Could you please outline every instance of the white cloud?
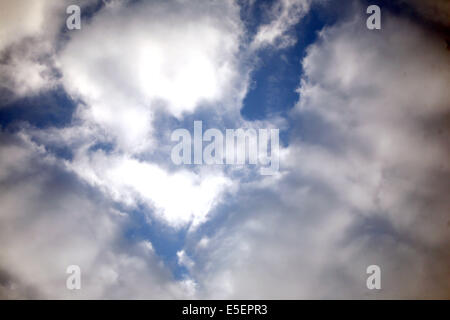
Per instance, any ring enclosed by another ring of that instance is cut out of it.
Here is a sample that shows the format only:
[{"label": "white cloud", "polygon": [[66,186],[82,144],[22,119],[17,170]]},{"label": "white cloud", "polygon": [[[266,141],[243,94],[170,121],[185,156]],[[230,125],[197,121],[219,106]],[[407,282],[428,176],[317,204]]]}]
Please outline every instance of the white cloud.
[{"label": "white cloud", "polygon": [[295,44],[296,38],[289,34],[289,29],[293,28],[298,23],[301,18],[305,16],[309,9],[311,1],[309,0],[283,0],[281,1],[276,1],[271,8],[270,13],[271,18],[272,18],[270,23],[260,26],[251,45],[255,49],[270,45],[273,45],[278,48],[283,48]]},{"label": "white cloud", "polygon": [[219,172],[207,172],[198,174],[185,170],[176,171],[171,173],[155,164],[140,161],[124,155],[109,155],[100,150],[87,154],[81,151],[72,162],[67,162],[68,166],[82,178],[88,181],[91,185],[99,188],[116,201],[132,206],[142,203],[156,210],[156,215],[175,228],[191,223],[195,227],[206,220],[209,212],[221,199],[223,193],[232,187],[232,181]]},{"label": "white cloud", "polygon": [[[384,14],[382,33],[368,31],[361,16],[355,13],[354,19],[324,30],[303,61],[305,74],[299,91],[300,101],[292,117],[303,117],[302,127],[294,128],[294,135],[283,165],[288,172],[281,180],[273,180],[273,188],[242,188],[228,221],[211,238],[207,248],[193,258],[197,262],[192,274],[199,284],[198,296],[223,299],[234,298],[415,298],[448,297],[450,283],[446,280],[449,266],[446,254],[449,242],[448,225],[448,180],[450,176],[449,151],[446,141],[450,134],[448,130],[448,92],[445,88],[450,81],[449,73],[441,67],[448,63],[448,54],[440,39],[403,20]],[[382,292],[366,290],[366,267],[372,264],[380,265],[382,272]]]},{"label": "white cloud", "polygon": [[126,6],[107,6],[94,17],[91,23],[83,26],[81,32],[73,33],[70,41],[59,56],[59,65],[63,73],[63,84],[70,94],[83,100],[86,105],[79,107],[78,115],[87,125],[91,124],[98,125],[117,141],[121,149],[131,153],[146,150],[151,144],[153,112],[160,107],[176,117],[181,117],[184,112],[193,112],[199,105],[206,104],[219,110],[230,97],[235,95],[245,83],[240,83],[237,56],[241,31],[238,7],[231,1],[216,2],[194,1],[188,3],[177,1],[165,2],[147,2]]},{"label": "white cloud", "polygon": [[178,262],[179,265],[187,268],[190,269],[195,265],[194,261],[188,256],[184,250],[182,250],[177,252]]},{"label": "white cloud", "polygon": [[[1,91],[7,90],[10,99],[34,94],[54,88],[58,82],[54,61],[56,50],[55,41],[67,17],[65,10],[71,1],[67,0],[61,1],[54,1],[38,0],[32,1],[20,0],[14,1],[0,0],[0,57],[3,61],[0,66]],[[77,5],[83,6],[87,5],[93,0],[79,0]]]},{"label": "white cloud", "polygon": [[200,1],[186,3],[174,1],[163,2],[148,2],[127,6],[107,6],[95,16],[90,24],[83,26],[81,32],[75,34],[59,56],[59,65],[63,73],[63,83],[68,92],[85,103],[78,106],[77,115],[84,127],[98,128],[96,132],[103,132],[108,140],[117,142],[115,149],[119,152],[111,155],[100,152],[90,154],[83,148],[70,167],[89,183],[98,186],[114,199],[132,205],[143,203],[156,210],[156,215],[171,225],[177,227],[191,223],[193,227],[205,221],[208,213],[218,201],[231,182],[221,174],[197,174],[184,170],[171,173],[155,164],[134,158],[135,153],[152,150],[158,146],[152,139],[154,110],[161,109],[180,119],[184,112],[192,112],[201,105],[207,104],[221,113],[224,105],[237,110],[236,94],[245,83],[240,83],[237,57],[241,32],[238,7],[230,1],[213,3]]},{"label": "white cloud", "polygon": [[[1,298],[62,299],[168,298],[186,298],[188,293],[185,283],[174,280],[169,272],[153,251],[150,242],[136,243],[123,241],[124,229],[129,221],[127,216],[118,214],[111,206],[94,192],[88,192],[73,175],[61,168],[56,160],[46,155],[45,151],[24,138],[1,134],[0,139],[2,156],[6,151],[14,161],[8,161],[6,157],[0,158],[0,169],[3,174],[0,178],[2,190],[0,197],[0,242],[3,248],[0,253],[0,294]],[[66,287],[66,267],[73,264],[80,265],[82,286],[81,290],[69,291]]]},{"label": "white cloud", "polygon": [[[329,124],[330,129],[344,138],[341,144],[345,154],[337,158],[335,153],[308,146],[300,146],[310,152],[302,157],[305,169],[312,165],[328,179],[342,197],[360,209],[369,210],[382,210],[391,215],[394,223],[409,227],[420,213],[415,209],[403,214],[406,199],[412,194],[428,197],[434,186],[427,181],[437,172],[448,173],[448,149],[444,147],[442,137],[433,133],[436,120],[447,116],[450,96],[445,88],[450,81],[450,74],[442,70],[441,65],[448,63],[448,53],[441,44],[442,40],[426,33],[405,21],[398,21],[391,18],[384,22],[382,33],[371,34],[358,27],[361,21],[357,20],[326,31],[321,35],[321,43],[312,47],[304,63],[306,77],[299,92],[302,98],[297,108],[301,111],[317,112]],[[328,161],[334,164],[326,171]],[[421,234],[420,226],[416,233]],[[417,52],[417,48],[425,49]]]},{"label": "white cloud", "polygon": [[207,237],[202,237],[198,243],[197,246],[197,248],[204,249],[202,248],[207,248],[210,241],[211,240]]},{"label": "white cloud", "polygon": [[44,0],[31,1],[22,0],[14,1],[2,0],[0,3],[0,50],[25,37],[32,37],[41,33],[44,28],[45,23],[49,23],[46,16],[49,6],[49,2]]}]

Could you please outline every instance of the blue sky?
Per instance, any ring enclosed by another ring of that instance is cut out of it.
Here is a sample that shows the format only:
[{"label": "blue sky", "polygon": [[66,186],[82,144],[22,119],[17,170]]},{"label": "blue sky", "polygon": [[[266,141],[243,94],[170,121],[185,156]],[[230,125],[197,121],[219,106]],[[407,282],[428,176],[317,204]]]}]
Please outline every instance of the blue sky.
[{"label": "blue sky", "polygon": [[[448,278],[448,176],[448,74],[442,66],[448,64],[449,52],[443,44],[448,37],[448,6],[442,1],[342,1],[318,0],[243,1],[77,1],[82,13],[81,30],[66,29],[66,1],[55,3],[37,0],[31,5],[25,1],[0,1],[0,12],[8,12],[8,18],[0,19],[0,106],[0,245],[0,297],[4,298],[179,298],[277,298],[448,298],[450,283],[440,279]],[[278,129],[280,133],[279,170],[271,176],[259,175],[260,165],[175,165],[171,159],[171,132],[182,127],[192,134],[194,121],[202,121],[205,129]],[[84,288],[76,292],[65,289],[65,267],[73,263],[81,266]],[[383,291],[366,290],[366,267],[379,264],[383,275]],[[382,14],[382,30],[368,30],[366,9],[369,4],[379,4]]]}]

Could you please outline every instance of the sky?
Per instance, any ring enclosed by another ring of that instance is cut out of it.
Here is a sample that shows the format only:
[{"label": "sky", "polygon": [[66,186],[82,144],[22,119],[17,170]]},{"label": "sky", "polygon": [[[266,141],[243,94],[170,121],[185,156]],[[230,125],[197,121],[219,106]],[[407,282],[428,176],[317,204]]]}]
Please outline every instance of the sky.
[{"label": "sky", "polygon": [[[78,0],[0,0],[0,299],[450,299],[450,16],[450,3],[445,0],[344,1],[322,0],[189,0]],[[175,164],[171,159],[173,131],[182,128],[193,134],[195,121],[225,133],[227,129],[279,130],[279,149],[270,151],[279,158],[279,169],[271,175],[260,175],[261,164]],[[66,7],[75,4],[81,8],[81,29],[68,30]],[[66,269],[73,264],[81,269],[81,290],[68,290]],[[381,10],[381,29],[367,29],[367,6],[378,5]],[[369,290],[366,284],[369,265],[380,266],[381,290]]]}]

